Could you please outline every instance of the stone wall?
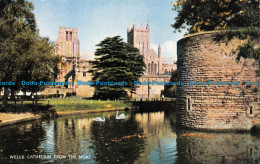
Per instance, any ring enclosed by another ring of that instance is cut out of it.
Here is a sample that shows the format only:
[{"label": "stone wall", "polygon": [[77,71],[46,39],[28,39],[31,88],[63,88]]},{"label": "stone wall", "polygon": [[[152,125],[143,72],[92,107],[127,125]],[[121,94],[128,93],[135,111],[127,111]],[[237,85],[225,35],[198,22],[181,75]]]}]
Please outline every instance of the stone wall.
[{"label": "stone wall", "polygon": [[154,84],[144,85],[138,85],[137,90],[136,88],[136,93],[135,97],[138,98],[145,98],[150,97],[155,98],[159,98],[164,89],[164,85],[158,85],[155,82],[169,82],[170,80],[171,75],[143,75],[139,80],[139,82],[143,83],[148,82],[152,83],[154,82]]},{"label": "stone wall", "polygon": [[63,95],[63,97],[65,97],[67,93],[68,94],[72,94],[74,91],[74,89],[70,88],[59,87],[53,88],[55,87],[47,87],[49,88],[45,88],[44,91],[41,92],[41,95],[54,95],[58,94],[59,95]]},{"label": "stone wall", "polygon": [[[258,63],[253,59],[242,59],[237,61],[238,48],[247,41],[245,40],[233,39],[227,43],[226,41],[214,42],[214,32],[208,32],[186,37],[178,41],[177,46],[177,53],[178,61],[177,63],[178,77],[184,84],[177,87],[177,106],[178,110],[177,115],[177,121],[179,125],[186,127],[200,129],[223,130],[231,129],[236,130],[249,130],[257,122],[259,122],[259,111],[257,108],[257,102],[259,102],[259,86],[248,86],[244,83],[249,80],[252,81],[258,81],[259,79],[256,72],[258,69]],[[190,85],[190,81],[203,82],[213,81],[216,82],[240,82],[240,85]]]},{"label": "stone wall", "polygon": [[92,81],[92,78],[91,73],[86,72],[91,68],[90,64],[88,60],[85,60],[81,59],[80,61],[79,68],[76,73],[76,95],[82,97],[86,97],[88,98],[93,97],[95,88],[93,86],[89,85],[78,85],[80,84],[79,81],[84,82]]}]

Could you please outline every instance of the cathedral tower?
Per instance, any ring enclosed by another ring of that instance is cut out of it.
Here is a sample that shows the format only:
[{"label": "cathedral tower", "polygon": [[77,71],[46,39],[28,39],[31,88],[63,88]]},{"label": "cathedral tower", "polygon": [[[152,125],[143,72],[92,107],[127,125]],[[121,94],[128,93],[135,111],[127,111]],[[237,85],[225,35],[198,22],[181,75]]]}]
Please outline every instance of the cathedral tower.
[{"label": "cathedral tower", "polygon": [[148,23],[146,26],[142,26],[139,28],[136,27],[136,23],[134,23],[132,29],[130,26],[127,31],[127,35],[128,41],[126,41],[134,46],[134,47],[139,49],[141,55],[143,55],[148,51],[150,50],[150,26]]},{"label": "cathedral tower", "polygon": [[58,54],[64,57],[79,57],[80,55],[80,43],[78,37],[78,29],[74,28],[70,28],[60,27],[59,31],[59,35],[57,41],[58,50]]},{"label": "cathedral tower", "polygon": [[60,55],[62,58],[62,63],[64,63],[60,65],[60,74],[58,78],[59,81],[68,81],[72,82],[73,88],[75,88],[75,83],[74,83],[79,65],[80,53],[80,44],[78,36],[78,29],[76,28],[72,28],[60,27],[59,30],[59,35],[57,40],[56,55]]}]

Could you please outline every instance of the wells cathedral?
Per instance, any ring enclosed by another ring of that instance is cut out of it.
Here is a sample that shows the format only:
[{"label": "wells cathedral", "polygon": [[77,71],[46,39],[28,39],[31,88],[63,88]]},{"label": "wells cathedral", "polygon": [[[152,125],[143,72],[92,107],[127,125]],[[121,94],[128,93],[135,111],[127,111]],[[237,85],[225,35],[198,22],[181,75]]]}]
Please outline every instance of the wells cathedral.
[{"label": "wells cathedral", "polygon": [[[72,94],[83,97],[92,97],[94,93],[94,87],[87,85],[78,85],[78,81],[85,81],[83,82],[91,81],[91,74],[87,73],[91,66],[90,63],[90,59],[86,59],[81,57],[80,52],[80,42],[78,36],[78,29],[74,28],[70,28],[60,27],[58,37],[56,44],[55,55],[60,55],[62,59],[60,66],[59,64],[60,73],[56,81],[64,82],[66,81],[71,82],[72,85],[46,88],[41,94],[59,94],[64,95]],[[170,81],[171,73],[176,70],[176,65],[173,63],[163,63],[161,51],[161,47],[159,44],[157,52],[150,48],[150,25],[142,26],[138,29],[135,22],[132,27],[128,27],[127,32],[127,42],[131,44],[135,47],[139,49],[140,55],[143,55],[146,66],[146,70],[143,76],[138,80],[141,82],[150,82],[154,81],[159,82]],[[142,85],[137,88],[136,92],[135,97],[160,97],[164,89],[164,85]]]}]

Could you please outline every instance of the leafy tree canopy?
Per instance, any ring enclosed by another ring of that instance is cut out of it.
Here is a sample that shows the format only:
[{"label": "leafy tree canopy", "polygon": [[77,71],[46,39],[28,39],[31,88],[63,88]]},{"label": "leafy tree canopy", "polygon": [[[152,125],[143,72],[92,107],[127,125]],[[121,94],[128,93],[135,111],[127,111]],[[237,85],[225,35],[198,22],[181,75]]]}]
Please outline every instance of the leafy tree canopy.
[{"label": "leafy tree canopy", "polygon": [[171,26],[176,30],[180,31],[186,28],[189,33],[193,33],[202,31],[217,30],[221,30],[234,28],[239,27],[248,27],[250,26],[259,27],[259,20],[260,22],[259,15],[260,11],[259,10],[260,6],[259,5],[259,0],[177,0],[176,2],[172,2],[174,12],[177,11],[177,16],[175,19],[175,23]]},{"label": "leafy tree canopy", "polygon": [[33,4],[27,0],[1,0],[0,3],[0,81],[13,81],[17,84],[14,86],[5,86],[5,96],[6,97],[8,93],[6,93],[8,89],[18,90],[22,89],[26,89],[32,92],[42,91],[43,87],[37,86],[21,86],[21,81],[50,81],[53,74],[53,70],[56,66],[59,60],[59,59],[51,54],[55,45],[48,38],[44,38],[40,37],[38,31],[36,27],[36,23],[35,18],[33,12]]},{"label": "leafy tree canopy", "polygon": [[110,98],[111,99],[123,97],[127,97],[127,91],[134,93],[136,87],[133,82],[138,80],[144,72],[145,66],[143,58],[139,53],[138,49],[131,47],[133,46],[122,41],[123,39],[119,36],[114,37],[110,38],[109,37],[100,42],[97,46],[100,47],[96,50],[95,55],[96,57],[94,61],[91,62],[93,68],[88,72],[92,73],[94,81],[108,82],[121,82],[123,81],[127,83],[127,85],[97,85],[96,88],[95,95],[93,96],[104,99]]}]

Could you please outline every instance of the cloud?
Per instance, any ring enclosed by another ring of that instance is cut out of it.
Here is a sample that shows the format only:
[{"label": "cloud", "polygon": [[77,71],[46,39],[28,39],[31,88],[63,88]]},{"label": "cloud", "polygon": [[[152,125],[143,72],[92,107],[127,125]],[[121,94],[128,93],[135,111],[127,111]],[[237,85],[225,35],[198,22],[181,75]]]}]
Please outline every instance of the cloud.
[{"label": "cloud", "polygon": [[[166,57],[173,58],[175,60],[177,60],[177,46],[176,42],[172,41],[168,41],[164,42],[162,45],[161,43],[162,57]],[[155,50],[157,53],[158,49],[158,45],[154,44],[151,44],[151,48]]]}]

